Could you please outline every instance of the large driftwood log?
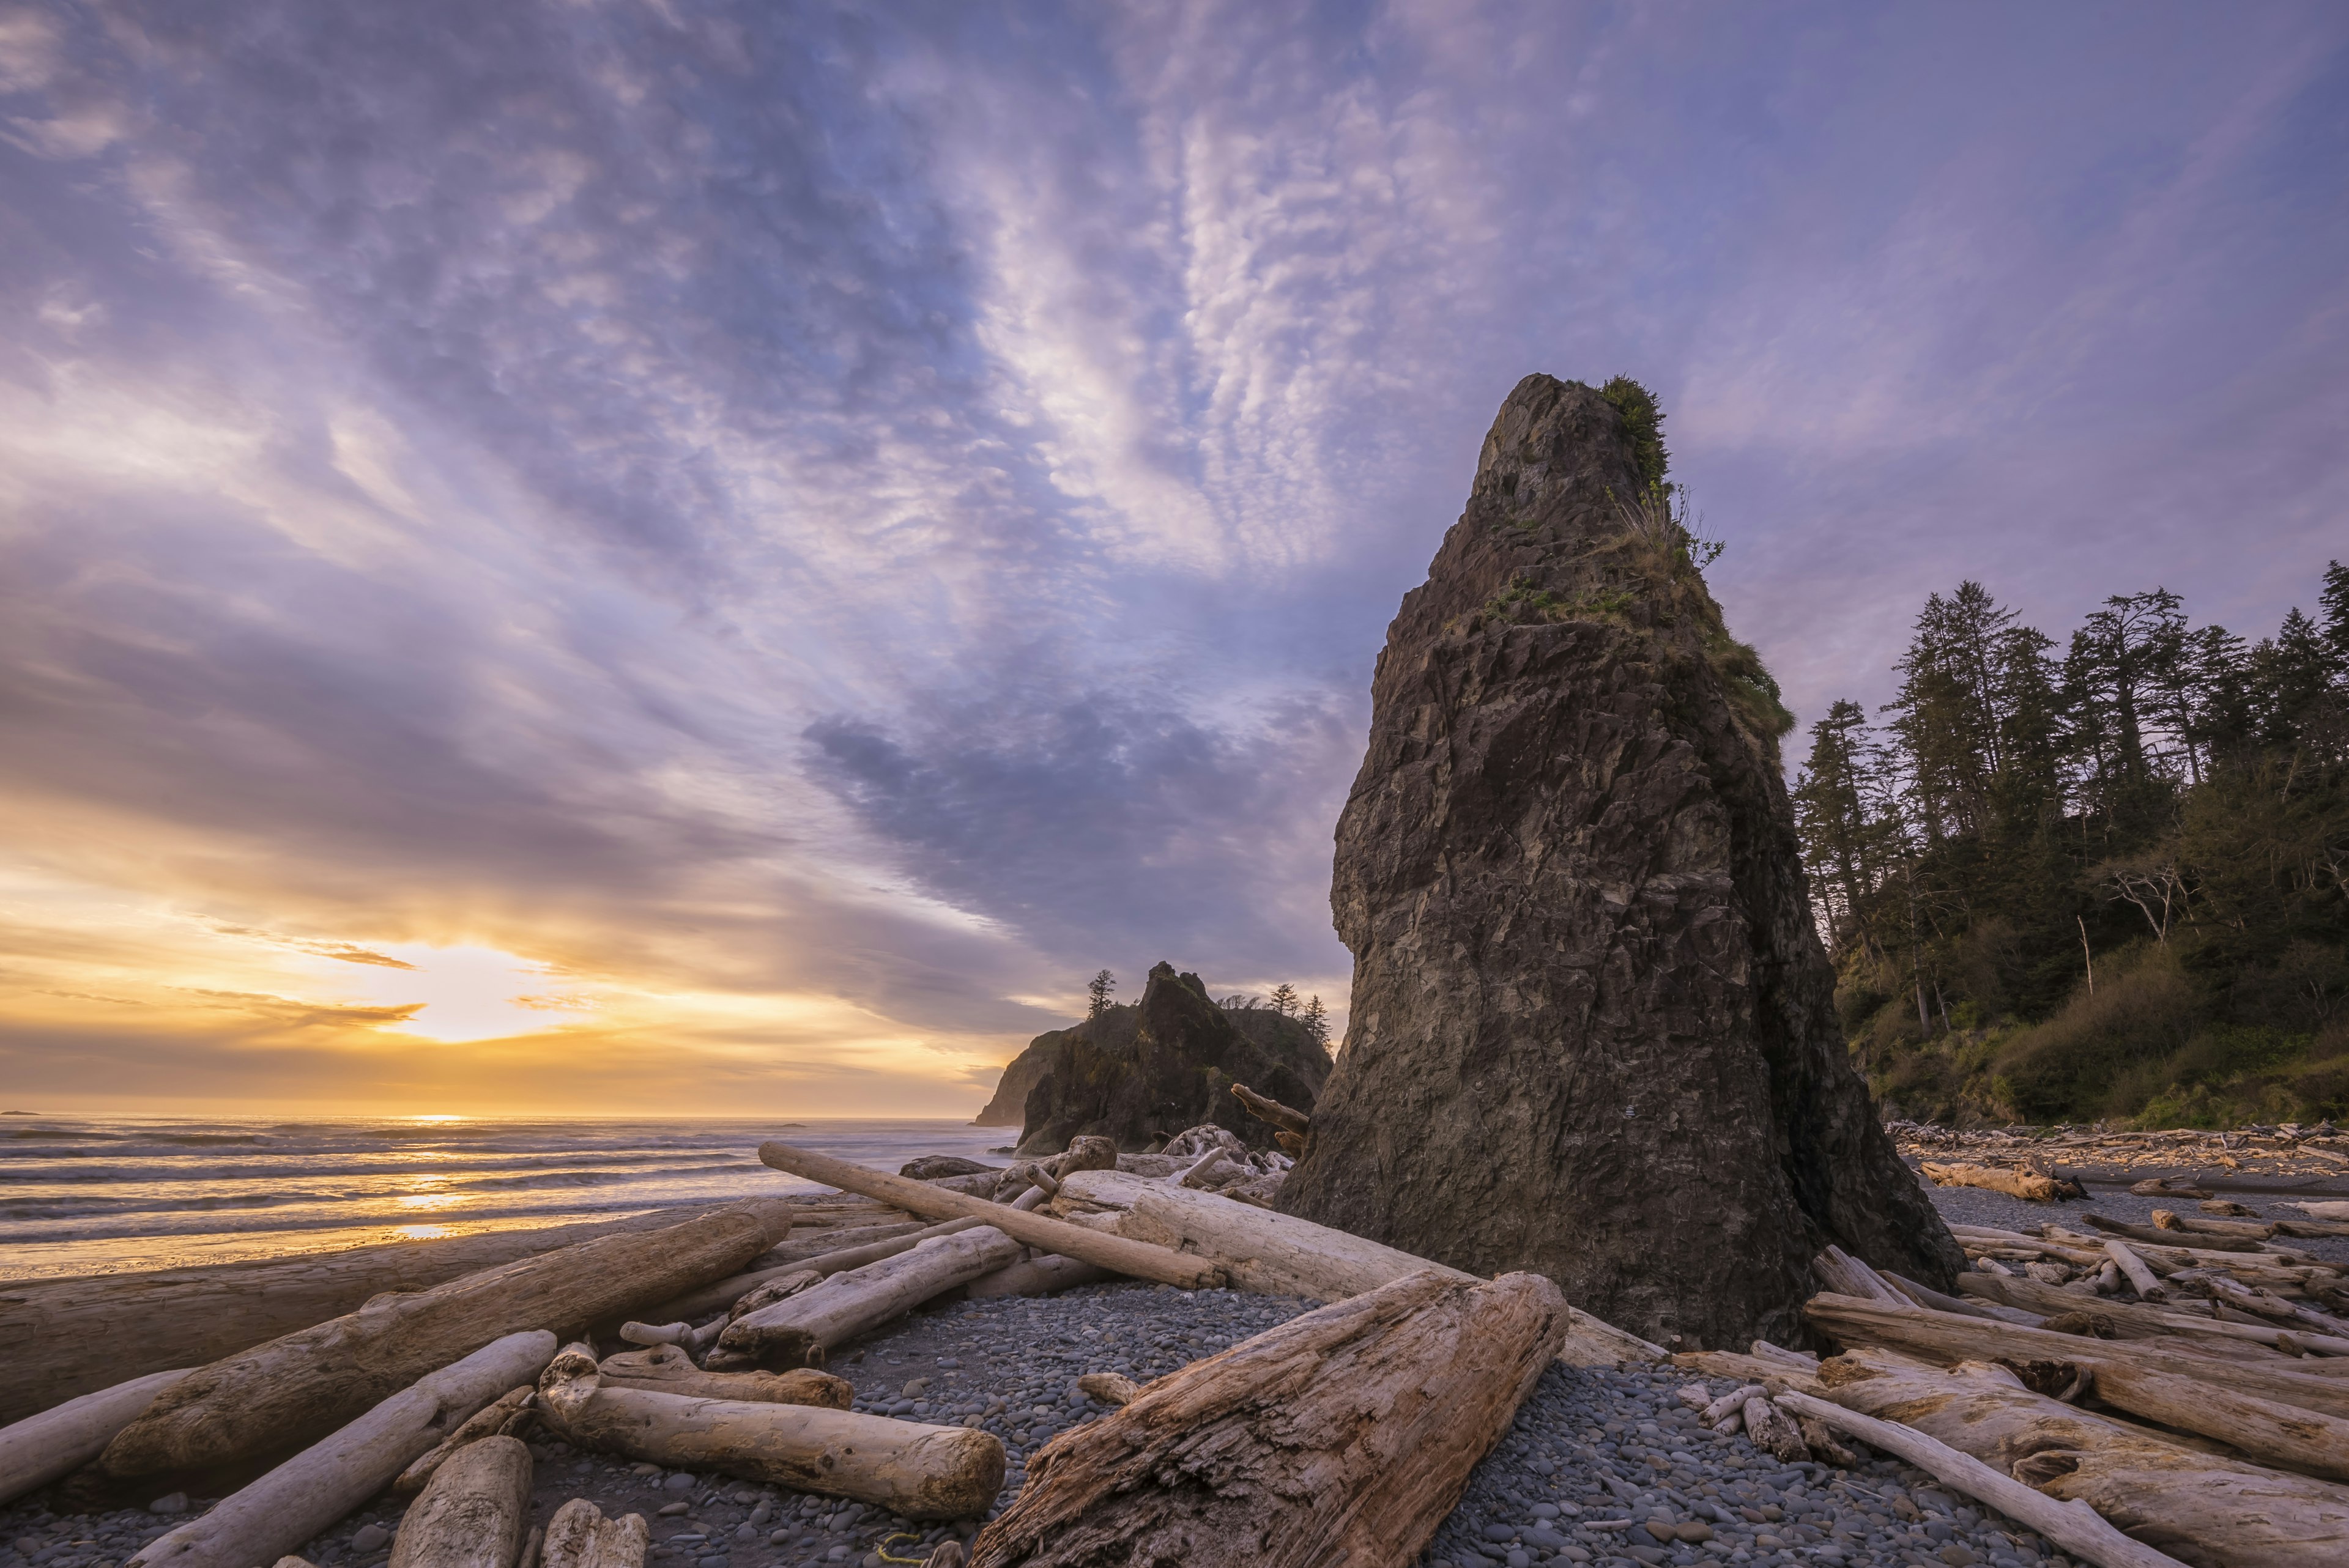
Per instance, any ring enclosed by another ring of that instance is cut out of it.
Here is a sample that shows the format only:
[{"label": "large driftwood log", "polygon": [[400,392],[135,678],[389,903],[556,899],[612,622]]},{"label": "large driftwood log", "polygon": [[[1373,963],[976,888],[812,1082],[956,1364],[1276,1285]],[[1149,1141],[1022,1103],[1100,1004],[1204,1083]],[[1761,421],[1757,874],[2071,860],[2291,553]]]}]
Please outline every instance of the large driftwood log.
[{"label": "large driftwood log", "polygon": [[98,1456],[117,1433],[145,1410],[159,1395],[190,1375],[192,1369],[182,1368],[151,1373],[71,1400],[0,1429],[0,1504],[67,1474]]},{"label": "large driftwood log", "polygon": [[439,1469],[461,1449],[504,1432],[510,1423],[520,1425],[518,1418],[534,1397],[534,1382],[523,1382],[476,1413],[437,1446],[409,1465],[394,1480],[393,1491],[403,1495],[413,1495],[424,1490]]},{"label": "large driftwood log", "polygon": [[573,1346],[554,1361],[540,1382],[548,1424],[574,1445],[698,1472],[713,1471],[877,1505],[916,1520],[958,1519],[982,1514],[1001,1488],[1007,1461],[1000,1439],[980,1429],[925,1425],[824,1408],[696,1398],[636,1387],[601,1386],[595,1361],[585,1346]]},{"label": "large driftwood log", "polygon": [[8,1346],[8,1376],[0,1378],[0,1424],[12,1422],[83,1394],[108,1388],[155,1370],[200,1367],[265,1341],[352,1311],[383,1292],[422,1290],[464,1275],[607,1234],[665,1228],[708,1210],[700,1206],[664,1210],[612,1221],[429,1241],[402,1242],[265,1261],[57,1280],[13,1281],[0,1286],[0,1345]]},{"label": "large driftwood log", "polygon": [[2219,1439],[2249,1458],[2268,1465],[2337,1481],[2349,1480],[2349,1420],[2229,1390],[2207,1381],[2124,1366],[2107,1366],[2095,1372],[2091,1390],[2099,1402],[2162,1425]]},{"label": "large driftwood log", "polygon": [[649,1532],[643,1516],[632,1513],[617,1519],[605,1519],[594,1503],[584,1498],[574,1498],[562,1505],[546,1528],[539,1568],[642,1568],[649,1548]]},{"label": "large driftwood log", "polygon": [[1805,1313],[1821,1330],[1847,1346],[1877,1346],[1946,1366],[1967,1360],[2067,1362],[2085,1367],[2100,1377],[2106,1367],[2120,1366],[2193,1378],[2260,1398],[2341,1418],[2349,1418],[2349,1383],[2300,1373],[2287,1361],[2236,1362],[2173,1349],[2157,1340],[2104,1340],[1823,1294],[1807,1303]]},{"label": "large driftwood log", "polygon": [[2271,1244],[2248,1238],[2190,1234],[2116,1221],[2092,1212],[2079,1217],[2097,1231],[2156,1247],[2175,1247],[2182,1244],[2197,1251],[2250,1253],[2267,1252]]},{"label": "large driftwood log", "polygon": [[502,1336],[526,1329],[583,1330],[590,1324],[737,1269],[789,1229],[790,1205],[768,1201],[736,1204],[662,1230],[609,1234],[409,1295],[395,1296],[202,1367],[157,1400],[109,1444],[98,1463],[114,1480],[227,1464],[275,1452],[333,1429],[398,1389]]},{"label": "large driftwood log", "polygon": [[[761,1160],[770,1167],[876,1198],[936,1219],[973,1216],[1026,1245],[1081,1259],[1121,1274],[1190,1288],[1209,1288],[1223,1284],[1222,1272],[1213,1264],[1068,1223],[863,1168],[851,1162],[778,1142],[761,1144]],[[1072,1180],[1109,1172],[1087,1172]]]},{"label": "large driftwood log", "polygon": [[854,1397],[853,1386],[842,1378],[806,1367],[781,1372],[719,1372],[700,1370],[680,1346],[669,1346],[605,1357],[599,1365],[602,1387],[641,1387],[692,1398],[850,1408]]},{"label": "large driftwood log", "polygon": [[2199,1341],[2199,1349],[2213,1339],[2280,1350],[2286,1340],[2319,1355],[2349,1356],[2349,1340],[2261,1324],[2230,1322],[2187,1314],[2175,1306],[2135,1304],[2078,1295],[2029,1279],[1973,1274],[1960,1277],[1961,1291],[2051,1315],[2065,1312],[2088,1312],[2110,1323],[2120,1338],[2184,1338]]},{"label": "large driftwood log", "polygon": [[1262,1568],[1376,1567],[1413,1563],[1566,1336],[1565,1303],[1548,1279],[1519,1273],[1489,1283],[1428,1269],[1289,1322],[1147,1385],[1116,1413],[1058,1436],[1033,1459],[1020,1497],[972,1542],[972,1568],[1124,1563],[1255,1563]]},{"label": "large driftwood log", "polygon": [[1105,1270],[1081,1261],[1053,1253],[1014,1264],[971,1281],[965,1288],[968,1299],[988,1299],[1016,1295],[1028,1296],[1047,1295],[1113,1277]]},{"label": "large driftwood log", "polygon": [[[1089,1212],[1133,1239],[1216,1260],[1238,1289],[1328,1301],[1344,1299],[1429,1267],[1464,1282],[1475,1277],[1319,1223],[1123,1172],[1099,1171],[1071,1175],[1053,1207],[1072,1216]],[[1571,1364],[1610,1367],[1645,1364],[1663,1359],[1663,1350],[1568,1305],[1568,1331],[1560,1355]]]},{"label": "large driftwood log", "polygon": [[1964,1186],[1999,1191],[2014,1197],[2035,1202],[2050,1202],[2064,1194],[2064,1184],[2051,1177],[2025,1171],[2002,1170],[1972,1164],[1923,1162],[1920,1167],[1923,1174],[1936,1184],[1943,1187]]},{"label": "large driftwood log", "polygon": [[822,1366],[830,1348],[891,1320],[951,1288],[1019,1262],[1021,1246],[992,1225],[931,1239],[905,1253],[833,1275],[814,1286],[732,1320],[719,1339],[721,1349],[755,1357],[767,1367]]},{"label": "large driftwood log", "polygon": [[248,1568],[288,1553],[382,1489],[406,1466],[503,1391],[536,1377],[556,1350],[554,1335],[534,1331],[509,1335],[419,1379],[196,1518],[141,1549],[124,1568]]},{"label": "large driftwood log", "polygon": [[2005,1367],[1969,1362],[1945,1373],[1888,1357],[1859,1357],[1822,1368],[1829,1399],[1838,1406],[1916,1429],[2058,1499],[2082,1501],[2134,1540],[2192,1562],[2280,1568],[2332,1568],[2349,1557],[2349,1488],[2184,1448],[2146,1432],[2031,1392]]},{"label": "large driftwood log", "polygon": [[399,1523],[388,1568],[516,1568],[522,1551],[531,1496],[532,1460],[526,1445],[512,1437],[492,1436],[468,1445],[443,1462]]}]

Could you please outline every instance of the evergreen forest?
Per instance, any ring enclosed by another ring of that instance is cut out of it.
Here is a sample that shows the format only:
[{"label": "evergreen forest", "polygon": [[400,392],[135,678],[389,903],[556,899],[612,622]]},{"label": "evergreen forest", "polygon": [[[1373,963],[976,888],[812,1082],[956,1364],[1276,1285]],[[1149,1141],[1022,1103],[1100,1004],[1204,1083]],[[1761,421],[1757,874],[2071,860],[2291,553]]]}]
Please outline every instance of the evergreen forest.
[{"label": "evergreen forest", "polygon": [[1809,751],[1793,790],[1817,920],[1836,962],[1843,1029],[1889,1116],[1964,1125],[2106,1121],[2147,1127],[2234,1125],[2349,1118],[2349,571],[2335,562],[2321,576],[2314,616],[2294,608],[2273,634],[2253,643],[2218,625],[2192,625],[2181,595],[2163,589],[2111,597],[2060,645],[1971,581],[1927,600],[1898,673],[1898,696],[1876,714],[1842,700],[1808,730]]}]

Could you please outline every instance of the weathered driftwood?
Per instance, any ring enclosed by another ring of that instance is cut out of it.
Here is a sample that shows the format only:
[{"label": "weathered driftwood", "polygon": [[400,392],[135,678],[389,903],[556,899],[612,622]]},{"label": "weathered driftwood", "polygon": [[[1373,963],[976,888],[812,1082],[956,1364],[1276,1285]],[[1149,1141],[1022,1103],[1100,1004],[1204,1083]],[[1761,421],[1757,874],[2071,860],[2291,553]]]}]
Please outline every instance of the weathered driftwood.
[{"label": "weathered driftwood", "polygon": [[1113,1407],[1122,1407],[1130,1403],[1138,1392],[1140,1386],[1125,1376],[1112,1372],[1086,1374],[1077,1379],[1079,1389],[1089,1397]]},{"label": "weathered driftwood", "polygon": [[730,1321],[719,1340],[722,1349],[753,1357],[769,1367],[822,1366],[830,1348],[893,1319],[954,1287],[1020,1261],[1021,1246],[993,1226],[979,1226],[953,1234],[933,1238],[904,1253],[841,1273],[792,1296]]},{"label": "weathered driftwood", "polygon": [[2182,1233],[2189,1242],[2194,1234],[2211,1234],[2260,1241],[2270,1239],[2277,1233],[2277,1224],[2272,1222],[2208,1218],[2182,1215],[2172,1210],[2157,1208],[2149,1215],[2155,1228]]},{"label": "weathered driftwood", "polygon": [[574,1498],[563,1505],[547,1525],[542,1548],[540,1568],[642,1568],[649,1549],[649,1531],[643,1516],[632,1513],[615,1519],[605,1519],[593,1502],[584,1498]]},{"label": "weathered driftwood", "polygon": [[[761,1144],[761,1160],[772,1168],[881,1199],[936,1219],[972,1216],[1026,1245],[1081,1259],[1121,1274],[1189,1288],[1208,1288],[1224,1284],[1221,1271],[1212,1264],[1051,1219],[874,1171],[847,1161],[778,1142]],[[1105,1172],[1085,1172],[1074,1181],[1112,1174]]]},{"label": "weathered driftwood", "polygon": [[191,1374],[190,1368],[154,1372],[74,1399],[0,1429],[0,1505],[76,1470],[96,1457],[119,1430],[146,1409],[156,1397]]},{"label": "weathered driftwood", "polygon": [[271,1453],[331,1430],[422,1376],[503,1335],[527,1329],[574,1330],[735,1269],[789,1230],[790,1205],[758,1200],[708,1212],[662,1230],[614,1233],[377,1304],[203,1367],[162,1396],[108,1445],[98,1464],[115,1480],[229,1463]]},{"label": "weathered driftwood", "polygon": [[2092,1212],[2079,1216],[2085,1222],[2108,1236],[2116,1235],[2131,1241],[2157,1246],[2177,1246],[2182,1243],[2202,1252],[2260,1253],[2266,1250],[2264,1243],[2252,1238],[2185,1234],[2113,1220]]},{"label": "weathered driftwood", "polygon": [[1228,1150],[1216,1147],[1210,1148],[1176,1178],[1176,1184],[1182,1188],[1203,1189],[1211,1185],[1217,1168],[1231,1157]]},{"label": "weathered driftwood", "polygon": [[247,1568],[289,1553],[378,1491],[402,1470],[502,1392],[538,1376],[556,1349],[555,1336],[543,1330],[508,1335],[422,1377],[191,1521],[140,1550],[125,1568]]},{"label": "weathered driftwood", "polygon": [[2101,1403],[2160,1424],[2216,1439],[2251,1459],[2271,1466],[2337,1481],[2349,1480],[2349,1420],[2219,1387],[2208,1381],[2125,1366],[2106,1366],[2094,1374],[2093,1393]]},{"label": "weathered driftwood", "polygon": [[1566,1309],[1554,1284],[1519,1273],[1488,1283],[1426,1270],[1302,1316],[1150,1384],[1115,1413],[1058,1436],[1032,1459],[1020,1497],[971,1543],[974,1568],[1132,1562],[1376,1567],[1413,1563],[1564,1338]]},{"label": "weathered driftwood", "polygon": [[515,1438],[491,1435],[464,1447],[441,1463],[400,1521],[389,1561],[389,1568],[519,1568],[531,1496],[532,1461],[528,1448]]},{"label": "weathered driftwood", "polygon": [[[1985,1295],[2011,1305],[2049,1315],[2065,1311],[2086,1311],[2108,1323],[2120,1338],[2139,1339],[2183,1336],[2196,1342],[2195,1348],[2215,1354],[2210,1340],[2226,1340],[2239,1346],[2266,1346],[2294,1357],[2303,1348],[2315,1355],[2349,1356],[2349,1339],[2282,1329],[2261,1322],[2232,1322],[2187,1314],[2176,1306],[2137,1304],[2085,1296],[2023,1279],[1974,1275],[1961,1277],[1961,1289],[1971,1295]],[[2282,1351],[2287,1339],[2295,1348]]]},{"label": "weathered driftwood", "polygon": [[694,1206],[612,1221],[429,1241],[404,1242],[265,1261],[57,1280],[14,1281],[0,1286],[0,1344],[7,1346],[7,1376],[0,1378],[0,1424],[13,1422],[75,1398],[161,1369],[195,1367],[357,1308],[384,1291],[419,1291],[463,1275],[603,1235],[666,1227],[707,1211]]},{"label": "weathered driftwood", "polygon": [[853,1387],[843,1379],[805,1367],[784,1371],[712,1372],[699,1369],[680,1346],[664,1346],[605,1357],[599,1364],[601,1386],[646,1387],[686,1397],[849,1408],[854,1398]]},{"label": "weathered driftwood", "polygon": [[1671,1359],[1674,1367],[1709,1377],[1761,1384],[1772,1383],[1812,1391],[1817,1387],[1816,1365],[1806,1363],[1792,1363],[1735,1352],[1700,1351],[1677,1353]]},{"label": "weathered driftwood", "polygon": [[1813,1260],[1813,1270],[1826,1288],[1838,1294],[1906,1305],[1907,1297],[1863,1261],[1851,1256],[1832,1243]]},{"label": "weathered driftwood", "polygon": [[1903,1459],[1963,1495],[1973,1497],[2032,1529],[2098,1568],[2184,1568],[2167,1554],[2125,1536],[2087,1504],[2053,1498],[1920,1430],[1851,1410],[1809,1394],[1791,1393],[1784,1396],[1787,1408]]},{"label": "weathered driftwood", "polygon": [[462,1448],[504,1431],[509,1422],[521,1414],[534,1397],[534,1381],[523,1383],[473,1415],[440,1444],[412,1462],[395,1480],[392,1490],[402,1495],[412,1495],[423,1490],[440,1467]]},{"label": "weathered driftwood", "polygon": [[2158,1303],[2168,1300],[2167,1289],[2127,1243],[2117,1237],[2106,1241],[2105,1250],[2112,1261],[2118,1266],[2140,1298],[2147,1302]]},{"label": "weathered driftwood", "polygon": [[1939,1186],[1965,1186],[1994,1191],[2032,1202],[2050,1202],[2064,1194],[2064,1184],[2051,1177],[2026,1171],[2002,1170],[1975,1164],[1923,1162],[1920,1167],[1924,1175]]},{"label": "weathered driftwood", "polygon": [[594,1355],[584,1346],[572,1346],[549,1366],[539,1387],[549,1426],[575,1445],[697,1472],[714,1471],[878,1505],[913,1519],[958,1519],[982,1514],[1001,1488],[1006,1464],[1002,1443],[989,1432],[958,1427],[936,1427],[820,1407],[696,1398],[638,1387],[602,1386]]},{"label": "weathered driftwood", "polygon": [[2136,1428],[2032,1393],[2007,1367],[1967,1362],[1946,1373],[1888,1357],[1861,1357],[1824,1371],[1834,1405],[1916,1429],[2054,1498],[2082,1501],[2135,1542],[2199,1563],[2259,1564],[2262,1568],[2331,1568],[2349,1557],[2349,1488],[2186,1448]]},{"label": "weathered driftwood", "polygon": [[1047,1295],[1113,1277],[1109,1272],[1081,1261],[1055,1254],[1048,1254],[1016,1263],[969,1282],[965,1290],[969,1299],[988,1299],[1017,1295],[1029,1296]]},{"label": "weathered driftwood", "polygon": [[1812,1458],[1796,1425],[1767,1398],[1758,1394],[1746,1398],[1742,1406],[1744,1428],[1751,1440],[1786,1464],[1806,1461]]},{"label": "weathered driftwood", "polygon": [[1277,1128],[1302,1138],[1311,1132],[1311,1119],[1309,1113],[1299,1111],[1257,1093],[1246,1085],[1233,1084],[1231,1092],[1254,1116]]},{"label": "weathered driftwood", "polygon": [[[1072,1175],[1054,1207],[1072,1216],[1089,1211],[1096,1222],[1114,1223],[1122,1235],[1218,1261],[1237,1289],[1322,1300],[1341,1300],[1429,1267],[1464,1281],[1475,1277],[1328,1226],[1119,1171],[1099,1171]],[[1561,1356],[1572,1364],[1611,1367],[1661,1361],[1663,1350],[1568,1306],[1569,1331]]]},{"label": "weathered driftwood", "polygon": [[2103,1340],[1822,1294],[1806,1304],[1806,1314],[1820,1329],[1847,1346],[1878,1346],[1945,1366],[1962,1361],[2038,1360],[2085,1365],[2100,1377],[2105,1367],[2117,1365],[2194,1378],[2255,1397],[2336,1417],[2349,1418],[2349,1383],[2300,1373],[2289,1361],[2237,1362],[2175,1349],[2159,1340]]}]

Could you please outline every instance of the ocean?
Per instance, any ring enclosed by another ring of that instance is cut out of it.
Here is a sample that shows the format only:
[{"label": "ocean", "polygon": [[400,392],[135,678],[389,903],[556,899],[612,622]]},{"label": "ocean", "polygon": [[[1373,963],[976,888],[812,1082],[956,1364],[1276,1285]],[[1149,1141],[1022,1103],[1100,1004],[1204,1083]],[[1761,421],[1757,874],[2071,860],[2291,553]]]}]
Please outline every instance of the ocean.
[{"label": "ocean", "polygon": [[1018,1130],[940,1119],[607,1120],[492,1119],[199,1119],[0,1117],[0,1280],[61,1276],[233,1262],[388,1242],[620,1217],[652,1208],[811,1189],[817,1185],[761,1166],[756,1146],[777,1137],[890,1171],[920,1153],[949,1153],[1001,1164]]}]

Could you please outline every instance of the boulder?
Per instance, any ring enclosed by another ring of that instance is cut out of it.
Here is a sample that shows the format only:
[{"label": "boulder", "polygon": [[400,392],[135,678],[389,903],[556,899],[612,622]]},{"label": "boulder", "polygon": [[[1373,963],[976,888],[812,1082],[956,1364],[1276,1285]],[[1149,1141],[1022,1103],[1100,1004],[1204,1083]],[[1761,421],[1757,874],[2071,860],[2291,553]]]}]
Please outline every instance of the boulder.
[{"label": "boulder", "polygon": [[1106,1137],[1128,1153],[1205,1122],[1227,1128],[1250,1148],[1272,1148],[1272,1130],[1248,1114],[1228,1092],[1237,1081],[1304,1109],[1311,1106],[1330,1070],[1329,1057],[1298,1020],[1264,1009],[1226,1009],[1210,999],[1200,979],[1161,963],[1153,969],[1139,1004],[1112,1007],[1071,1028],[1040,1036],[1029,1048],[1044,1068],[1027,1096],[1020,1154],[1056,1154],[1082,1134]]},{"label": "boulder", "polygon": [[1483,1275],[1540,1271],[1578,1307],[1672,1349],[1807,1340],[1797,1307],[1813,1289],[1808,1263],[1826,1243],[1945,1289],[1963,1257],[1886,1136],[1837,1027],[1832,975],[1813,923],[1776,742],[1790,722],[1754,651],[1731,638],[1669,501],[1652,403],[1628,381],[1601,391],[1536,375],[1512,391],[1485,441],[1467,507],[1392,624],[1375,672],[1369,750],[1337,830],[1332,900],[1337,930],[1355,956],[1350,1033],[1278,1208]]}]

